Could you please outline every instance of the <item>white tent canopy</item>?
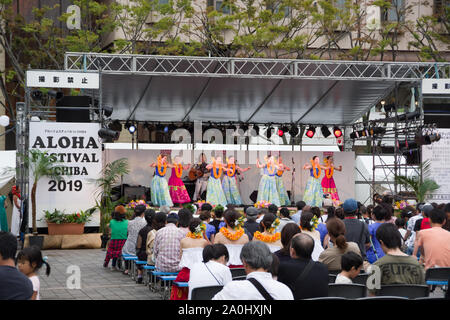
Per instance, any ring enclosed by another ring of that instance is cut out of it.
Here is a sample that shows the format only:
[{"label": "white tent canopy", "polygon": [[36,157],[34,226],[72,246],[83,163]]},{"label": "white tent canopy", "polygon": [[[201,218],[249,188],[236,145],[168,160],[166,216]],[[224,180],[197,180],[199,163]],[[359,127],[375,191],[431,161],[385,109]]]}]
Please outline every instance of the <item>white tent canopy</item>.
[{"label": "white tent canopy", "polygon": [[15,149],[10,151],[0,151],[0,189],[4,187],[11,179],[15,178],[15,172],[14,168],[16,167],[16,153]]}]

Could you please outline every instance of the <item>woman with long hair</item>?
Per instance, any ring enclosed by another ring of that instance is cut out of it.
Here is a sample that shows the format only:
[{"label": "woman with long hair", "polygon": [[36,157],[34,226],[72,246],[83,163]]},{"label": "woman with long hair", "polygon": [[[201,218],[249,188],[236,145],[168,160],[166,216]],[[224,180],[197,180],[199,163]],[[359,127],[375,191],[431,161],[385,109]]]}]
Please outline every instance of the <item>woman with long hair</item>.
[{"label": "woman with long hair", "polygon": [[304,170],[310,170],[310,176],[307,182],[304,193],[303,200],[307,205],[321,207],[324,199],[324,195],[322,186],[320,180],[322,170],[326,170],[330,167],[321,166],[319,156],[315,156],[310,160],[310,164],[305,164],[303,167]]},{"label": "woman with long hair", "polygon": [[283,228],[281,232],[281,240],[282,248],[279,250],[274,252],[274,253],[278,258],[280,262],[286,261],[291,259],[290,254],[290,247],[291,241],[294,235],[298,234],[296,233],[301,233],[301,231],[298,225],[294,223],[287,223]]},{"label": "woman with long hair", "polygon": [[290,171],[290,168],[285,165],[282,161],[282,157],[280,155],[278,158],[278,169],[275,176],[276,184],[281,206],[286,206],[290,205],[290,203],[289,196],[285,187],[284,184],[282,176],[285,171]]},{"label": "woman with long hair", "polygon": [[187,170],[190,168],[190,164],[184,166],[181,161],[182,160],[180,156],[176,156],[173,160],[172,166],[172,170],[171,175],[168,182],[169,190],[170,195],[173,203],[181,206],[182,204],[191,202],[191,200],[184,183],[181,179],[183,175],[183,170]]},{"label": "woman with long hair", "polygon": [[241,205],[242,203],[241,197],[239,191],[236,181],[236,175],[238,172],[241,173],[249,170],[251,167],[246,168],[242,168],[235,163],[235,157],[230,157],[227,161],[227,165],[222,181],[222,187],[228,204]]},{"label": "woman with long hair", "polygon": [[341,256],[350,251],[361,255],[359,247],[357,243],[351,242],[347,242],[345,236],[346,230],[344,222],[338,218],[332,218],[328,219],[326,224],[330,240],[333,244],[333,246],[328,248],[321,253],[319,257],[319,261],[327,265],[329,271],[336,271],[336,272],[341,270]]},{"label": "woman with long hair", "polygon": [[279,167],[275,160],[273,155],[269,157],[265,157],[266,164],[260,164],[259,159],[256,160],[256,164],[257,168],[263,169],[263,174],[259,184],[257,198],[257,202],[266,201],[279,207],[280,205],[280,200],[275,179],[276,171]]},{"label": "woman with long hair", "polygon": [[171,207],[173,206],[173,204],[169,190],[168,183],[165,178],[167,167],[172,168],[174,167],[167,162],[167,156],[162,154],[158,156],[157,161],[151,164],[150,166],[155,168],[155,174],[152,180],[151,185],[151,200],[154,205],[159,207],[165,205]]},{"label": "woman with long hair", "polygon": [[325,170],[325,174],[323,178],[322,179],[321,185],[323,189],[323,193],[325,194],[329,194],[334,204],[335,205],[339,205],[340,201],[336,186],[334,179],[334,170],[342,172],[342,165],[338,167],[337,168],[334,164],[334,160],[333,156],[327,156],[324,160],[324,165],[329,168]]},{"label": "woman with long hair", "polygon": [[212,205],[220,205],[224,207],[227,205],[227,201],[221,182],[221,177],[223,173],[226,169],[226,166],[222,162],[221,156],[216,158],[212,158],[213,163],[206,166],[206,169],[211,170],[211,174],[207,185],[206,202]]}]

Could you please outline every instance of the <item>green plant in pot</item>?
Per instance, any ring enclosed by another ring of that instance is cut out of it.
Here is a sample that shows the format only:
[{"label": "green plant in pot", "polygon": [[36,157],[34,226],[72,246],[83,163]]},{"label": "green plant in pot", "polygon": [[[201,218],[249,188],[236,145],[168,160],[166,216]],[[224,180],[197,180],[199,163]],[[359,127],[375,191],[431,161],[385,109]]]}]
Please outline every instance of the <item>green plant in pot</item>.
[{"label": "green plant in pot", "polygon": [[49,235],[66,234],[82,234],[84,231],[84,226],[86,222],[90,221],[92,215],[96,208],[92,208],[85,211],[81,210],[71,214],[66,214],[62,211],[54,209],[54,211],[44,210],[45,218],[44,218],[48,225],[48,229]]},{"label": "green plant in pot", "polygon": [[[418,203],[424,202],[427,195],[432,192],[439,189],[440,187],[433,179],[427,178],[423,179],[418,175],[408,177],[406,176],[396,176],[395,180],[398,184],[402,185],[407,189],[412,191],[415,195]],[[419,172],[421,169],[423,177],[428,177],[430,173],[430,162],[426,161],[419,166]]]},{"label": "green plant in pot", "polygon": [[122,158],[107,164],[103,169],[100,178],[95,181],[96,185],[98,186],[98,190],[96,204],[94,208],[100,210],[100,226],[99,230],[102,235],[102,247],[104,249],[109,238],[107,227],[111,219],[111,214],[116,206],[123,203],[124,199],[122,198],[115,200],[112,199],[112,190],[122,176],[129,173],[128,161],[126,158]]},{"label": "green plant in pot", "polygon": [[37,187],[38,183],[41,178],[47,177],[53,180],[60,181],[63,179],[60,173],[64,167],[60,163],[57,158],[55,154],[48,154],[48,152],[35,149],[30,150],[28,155],[24,157],[25,164],[29,170],[33,183],[31,191],[32,224],[33,237],[36,237],[38,233],[37,234],[36,213],[36,197]]}]

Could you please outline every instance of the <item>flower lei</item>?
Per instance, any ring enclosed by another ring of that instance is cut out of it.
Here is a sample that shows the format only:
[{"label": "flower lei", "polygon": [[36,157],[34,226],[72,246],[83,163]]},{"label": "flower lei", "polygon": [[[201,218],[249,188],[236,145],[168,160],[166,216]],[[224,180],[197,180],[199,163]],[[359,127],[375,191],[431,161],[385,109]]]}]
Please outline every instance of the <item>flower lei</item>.
[{"label": "flower lei", "polygon": [[227,169],[228,169],[232,168],[232,172],[230,175],[229,170],[227,170],[227,174],[229,177],[233,177],[235,173],[236,169],[236,165],[233,163],[234,164],[229,164],[227,165]]},{"label": "flower lei", "polygon": [[202,222],[196,227],[194,232],[193,233],[189,231],[187,235],[187,237],[194,239],[198,239],[203,238],[203,232],[206,231],[206,225]]},{"label": "flower lei", "polygon": [[267,230],[269,233],[273,233],[275,230],[280,224],[280,220],[277,218],[276,218],[269,229]]},{"label": "flower lei", "polygon": [[[167,163],[162,164],[162,159],[160,155],[159,155],[157,159],[157,169],[160,176],[164,176],[166,172],[167,168]],[[161,173],[161,164],[163,166],[163,170]]]},{"label": "flower lei", "polygon": [[126,208],[130,209],[134,209],[137,205],[145,205],[147,209],[150,208],[150,204],[149,206],[144,200],[139,200],[135,201],[133,200],[127,204],[126,207]]},{"label": "flower lei", "polygon": [[227,238],[230,240],[234,241],[239,239],[244,233],[244,229],[239,226],[238,230],[234,233],[231,233],[226,227],[222,227],[219,231]]},{"label": "flower lei", "polygon": [[[320,165],[318,166],[316,166],[316,165],[312,159],[311,162],[313,170],[313,174],[316,179],[319,179],[321,175],[321,169]],[[316,167],[319,169],[318,172],[317,176],[316,174]]]},{"label": "flower lei", "polygon": [[269,242],[269,243],[278,241],[281,237],[281,234],[278,232],[272,235],[265,235],[260,232],[261,231],[256,231],[254,234],[253,238],[264,242]]},{"label": "flower lei", "polygon": [[214,158],[213,160],[213,174],[216,179],[219,179],[221,177],[222,173],[222,168],[223,167],[219,166],[219,170],[217,174],[216,171],[217,173],[216,167],[217,169],[217,164]]},{"label": "flower lei", "polygon": [[273,163],[272,162],[271,169],[269,169],[269,163],[267,163],[267,166],[266,164],[268,172],[271,176],[275,171],[275,167]]},{"label": "flower lei", "polygon": [[259,201],[254,204],[254,207],[259,208],[267,208],[269,207],[271,203],[267,201],[263,200]]},{"label": "flower lei", "polygon": [[[317,227],[319,223],[318,218],[314,215],[311,220],[310,222],[311,230],[312,231],[314,231]],[[300,229],[302,229],[301,226]]]},{"label": "flower lei", "polygon": [[[331,165],[330,169],[326,170],[325,173],[325,174],[328,179],[332,179],[330,178],[333,177],[334,171],[334,167],[332,166]],[[324,160],[325,165],[328,165],[328,161],[329,160],[325,159]]]},{"label": "flower lei", "polygon": [[175,164],[175,172],[177,177],[180,178],[182,177],[183,172],[183,168],[182,164]]}]

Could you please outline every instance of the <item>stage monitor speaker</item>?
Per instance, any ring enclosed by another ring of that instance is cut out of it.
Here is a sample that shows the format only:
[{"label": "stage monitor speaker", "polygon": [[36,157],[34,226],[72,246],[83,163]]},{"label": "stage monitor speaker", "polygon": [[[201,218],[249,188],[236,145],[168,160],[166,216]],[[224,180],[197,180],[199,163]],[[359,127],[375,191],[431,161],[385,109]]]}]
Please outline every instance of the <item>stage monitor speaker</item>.
[{"label": "stage monitor speaker", "polygon": [[258,192],[256,189],[255,191],[253,191],[249,197],[251,201],[255,203],[257,202],[257,198]]},{"label": "stage monitor speaker", "polygon": [[[67,109],[56,109],[56,122],[90,122],[89,111],[89,106],[91,102],[91,96],[65,96],[57,102],[56,107],[63,107],[74,108],[73,110]],[[84,109],[78,109],[82,107]]]},{"label": "stage monitor speaker", "polygon": [[124,189],[124,195],[126,199],[137,200],[141,199],[142,196],[146,194],[146,189],[145,187],[137,186],[125,186]]}]

